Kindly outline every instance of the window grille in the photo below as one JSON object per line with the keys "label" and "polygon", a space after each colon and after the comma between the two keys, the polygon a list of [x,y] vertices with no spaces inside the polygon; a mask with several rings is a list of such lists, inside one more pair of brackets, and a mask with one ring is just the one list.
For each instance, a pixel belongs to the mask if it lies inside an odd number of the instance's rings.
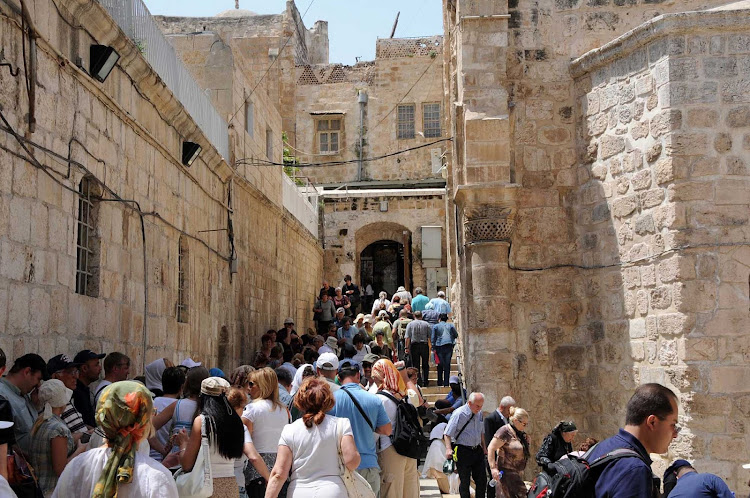
{"label": "window grille", "polygon": [[441,128],[440,105],[439,103],[427,103],[423,105],[423,116],[424,136],[427,138],[434,138],[442,136]]}
{"label": "window grille", "polygon": [[317,135],[318,151],[323,154],[328,153],[333,154],[337,154],[339,151],[341,131],[341,125],[342,121],[340,117],[336,118],[332,118],[318,119],[316,130]]}
{"label": "window grille", "polygon": [[413,139],[415,136],[415,104],[404,104],[398,106],[397,115],[397,139]]}
{"label": "window grille", "polygon": [[98,198],[96,186],[91,178],[83,178],[79,185],[79,205],[77,223],[77,232],[76,247],[77,251],[76,270],[76,293],[93,297],[98,297],[99,271],[99,239],[97,233]]}
{"label": "window grille", "polygon": [[246,124],[246,131],[249,136],[254,137],[254,106],[252,102],[248,100],[245,107],[246,121],[245,126]]}
{"label": "window grille", "polygon": [[177,321],[180,323],[188,323],[188,289],[188,263],[189,265],[187,242],[182,235],[179,240],[178,251],[178,282],[177,289],[178,293],[177,300]]}

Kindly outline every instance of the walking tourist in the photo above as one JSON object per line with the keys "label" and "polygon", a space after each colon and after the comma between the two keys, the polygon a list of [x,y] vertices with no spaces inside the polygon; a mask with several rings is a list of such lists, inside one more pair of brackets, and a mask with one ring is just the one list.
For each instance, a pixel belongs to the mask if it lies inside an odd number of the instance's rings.
{"label": "walking tourist", "polygon": [[[160,383],[163,393],[161,396],[154,398],[153,402],[155,413],[157,414],[176,402],[181,395],[185,381],[186,376],[182,369],[178,367],[172,366],[164,370]],[[170,427],[164,425],[148,440],[151,447],[150,456],[157,461],[161,462],[165,456],[167,456],[171,450],[170,435]]]}
{"label": "walking tourist", "polygon": [[446,296],[444,291],[439,291],[436,298],[431,299],[428,303],[432,305],[432,309],[441,314],[451,314],[451,309],[450,305],[445,299]]}
{"label": "walking tourist", "polygon": [[734,498],[734,494],[723,480],[719,477],[710,473],[699,473],[688,461],[680,459],[673,462],[665,472],[663,477],[664,489],[664,498]]}
{"label": "walking tourist", "polygon": [[72,392],[60,379],[53,379],[43,383],[39,389],[38,401],[43,405],[43,409],[33,426],[31,432],[31,443],[30,462],[35,470],[41,490],[45,496],[50,496],[55,488],[58,478],[71,460],[86,450],[86,446],[75,439],[71,431],[61,417],[72,396]]}
{"label": "walking tourist", "polygon": [[679,434],[677,397],[671,390],[657,383],[650,383],[639,386],[627,404],[625,426],[615,435],[597,444],[591,452],[590,459],[594,460],[616,449],[626,448],[636,452],[640,458],[622,458],[614,461],[605,467],[596,482],[595,491],[596,498],[653,497],[658,496],[659,490],[655,488],[649,453],[660,454],[666,453],[671,442]]}
{"label": "walking tourist", "polygon": [[[448,386],[453,351],[458,334],[453,324],[447,322],[448,314],[440,314],[440,323],[432,325],[430,338],[432,347],[436,353],[437,357],[437,386]],[[415,317],[417,312],[415,310]]]}
{"label": "walking tourist", "polygon": [[347,498],[348,494],[341,477],[338,463],[338,448],[340,444],[344,465],[350,470],[356,469],[360,461],[349,420],[325,414],[334,407],[335,400],[327,382],[313,378],[308,378],[302,384],[295,398],[295,404],[304,414],[302,418],[285,427],[278,442],[278,457],[272,470],[265,498],[277,498],[287,478],[291,478],[286,496],[290,498]]}
{"label": "walking tourist", "polygon": [[322,286],[319,292],[318,298],[322,298],[325,294],[332,298],[335,294],[335,289],[330,286],[328,281],[324,280],[322,283]]}
{"label": "walking tourist", "polygon": [[100,360],[107,356],[104,354],[97,354],[90,350],[86,349],[81,351],[74,357],[73,362],[79,364],[79,373],[73,393],[73,403],[75,407],[81,415],[85,424],[89,427],[96,427],[94,415],[93,394],[90,389],[91,384],[99,380],[102,368]]}
{"label": "walking tourist", "polygon": [[[266,463],[268,469],[272,468],[276,460],[278,443],[283,428],[290,420],[290,413],[279,400],[278,379],[274,371],[269,368],[263,368],[252,373],[250,377],[250,395],[252,399],[243,412],[242,419],[258,452]],[[247,466],[245,471],[246,487],[248,497],[252,498],[265,496],[267,482],[253,467]]]}
{"label": "walking tourist", "polygon": [[363,362],[365,357],[372,352],[369,346],[365,344],[367,340],[365,335],[360,332],[354,336],[353,340],[353,344],[356,351],[355,356],[354,354],[353,359],[359,363]]}
{"label": "walking tourist", "polygon": [[370,283],[366,283],[364,289],[364,298],[362,311],[367,312],[371,310],[373,305],[374,299],[374,291],[372,286]]}
{"label": "walking tourist", "polygon": [[333,298],[333,303],[336,307],[338,312],[338,308],[343,308],[345,316],[351,316],[351,303],[348,297],[343,294],[343,289],[340,287],[335,287],[335,294]]}
{"label": "walking tourist", "polygon": [[335,381],[339,363],[338,357],[332,353],[324,353],[319,356],[316,365],[317,375],[327,381],[332,392],[337,391],[340,387]]}
{"label": "walking tourist", "polygon": [[[530,456],[529,441],[528,435],[524,431],[528,425],[529,419],[528,413],[523,409],[518,407],[511,407],[509,423],[496,431],[488,448],[488,459],[492,478],[496,481],[496,496],[504,498],[526,498],[527,490],[523,478],[523,474]],[[499,477],[502,471],[502,478]]]}
{"label": "walking tourist", "polygon": [[[252,465],[267,482],[270,476],[269,470],[254,445],[246,426],[243,424],[244,443],[243,446],[243,456],[234,460],[234,473],[238,488],[239,498],[248,498],[245,486],[245,482],[244,469],[245,465]],[[248,401],[248,396],[244,389],[232,386],[227,393],[227,400],[231,407],[240,418]]]}
{"label": "walking tourist", "polygon": [[337,331],[337,338],[340,340],[344,340],[348,343],[352,345],[354,336],[359,333],[359,329],[351,324],[351,318],[347,316],[342,318],[341,327]]}
{"label": "walking tourist", "polygon": [[[516,405],[516,401],[510,396],[504,396],[501,400],[497,409],[484,418],[484,428],[485,442],[491,442],[498,429],[509,423],[510,412],[510,408]],[[494,487],[488,486],[487,491],[487,498],[495,498],[495,491]],[[492,478],[489,466],[487,468],[489,480]]]}
{"label": "walking tourist", "polygon": [[392,431],[392,425],[379,398],[365,391],[360,384],[360,367],[356,361],[344,360],[339,367],[339,377],[342,387],[334,393],[335,405],[330,414],[348,419],[351,425],[355,443],[361,458],[357,471],[367,480],[377,497],[380,491],[380,468],[378,464],[376,450],[376,435],[390,435]]}
{"label": "walking tourist", "polygon": [[234,472],[234,461],[242,457],[244,441],[243,424],[239,416],[234,410],[228,409],[229,404],[226,395],[231,386],[225,379],[218,377],[208,377],[201,383],[199,403],[199,415],[195,418],[190,434],[183,430],[175,437],[175,444],[179,445],[180,463],[183,471],[189,472],[193,470],[201,445],[203,434],[208,438],[210,471],[213,482],[213,496],[226,498],[239,497],[238,487]]}
{"label": "walking tourist", "polygon": [[378,299],[375,299],[371,308],[371,314],[373,318],[377,317],[379,312],[382,310],[386,310],[392,304],[387,298],[387,293],[384,291],[380,291]]}
{"label": "walking tourist", "polygon": [[336,308],[331,299],[330,295],[326,293],[321,296],[314,306],[313,310],[317,318],[317,329],[319,334],[326,335],[328,330],[329,325],[333,322],[336,311]]}
{"label": "walking tourist", "polygon": [[461,498],[470,498],[470,483],[473,478],[475,485],[475,496],[480,497],[485,496],[487,483],[485,465],[486,446],[484,441],[482,408],[484,403],[484,395],[478,392],[474,392],[469,395],[467,404],[456,410],[447,425],[444,432],[445,452],[446,459],[453,457],[453,448],[456,447],[456,466],[460,481],[459,492]]}
{"label": "walking tourist", "polygon": [[[380,435],[378,455],[379,465],[382,471],[381,478],[381,498],[415,498],[419,496],[419,478],[416,459],[401,455],[393,448],[390,435]],[[397,404],[388,395],[401,401],[406,395],[406,385],[401,375],[391,361],[387,359],[380,359],[373,367],[372,373],[373,379],[381,391],[388,394],[378,394],[391,424],[395,424],[397,412]]]}
{"label": "walking tourist", "polygon": [[[391,359],[394,357],[392,348],[385,342],[385,337],[390,334],[382,329],[375,332],[375,340],[370,343],[370,348],[372,353],[376,354],[380,357]],[[386,328],[390,330],[390,326],[386,323]]]}
{"label": "walking tourist", "polygon": [[407,305],[411,304],[412,294],[403,286],[399,286],[394,296],[398,296],[400,301],[401,305]]}
{"label": "walking tourist", "polygon": [[431,326],[426,321],[422,320],[422,312],[418,311],[414,313],[414,320],[407,325],[405,335],[405,352],[410,355],[412,363],[419,373],[419,377],[418,384],[429,388],[429,362]]}
{"label": "walking tourist", "polygon": [[420,287],[416,287],[414,291],[415,295],[411,300],[411,307],[413,312],[418,311],[423,311],[426,305],[429,301],[429,299],[424,293],[423,289]]}
{"label": "walking tourist", "polygon": [[398,361],[404,361],[406,352],[405,349],[405,345],[406,327],[414,320],[410,317],[409,319],[407,310],[403,309],[399,311],[398,319],[394,320],[391,332],[391,336],[397,352]]}
{"label": "walking tourist", "polygon": [[360,297],[360,290],[359,286],[353,283],[351,275],[346,275],[344,279],[345,284],[342,288],[344,295],[350,300],[351,306],[350,311],[350,315],[358,314],[361,300]]}
{"label": "walking tourist", "polygon": [[138,383],[129,381],[121,381],[106,387],[100,394],[100,402],[97,406],[96,421],[107,437],[107,446],[90,449],[69,462],[59,479],[52,498],[84,498],[117,496],[147,498],[177,498],[178,494],[174,479],[169,470],[146,455],[137,452],[138,445],[148,435],[153,409],[150,390]]}
{"label": "walking tourist", "polygon": [[46,374],[46,362],[37,354],[30,353],[17,358],[5,377],[0,378],[0,396],[8,401],[12,409],[14,423],[13,427],[16,443],[23,452],[28,455],[30,448],[30,431],[37,417],[37,410],[31,403],[28,396],[31,392],[39,387],[41,380]]}
{"label": "walking tourist", "polygon": [[550,475],[556,473],[556,468],[550,464],[557,461],[562,457],[572,452],[573,448],[572,443],[577,433],[577,428],[574,422],[570,421],[560,421],[544,439],[540,448],[536,456],[536,461],[539,466]]}
{"label": "walking tourist", "polygon": [[94,406],[97,406],[100,395],[104,388],[112,383],[127,380],[130,372],[130,358],[123,353],[113,352],[104,357],[103,366],[105,374],[104,378],[96,387],[94,398]]}

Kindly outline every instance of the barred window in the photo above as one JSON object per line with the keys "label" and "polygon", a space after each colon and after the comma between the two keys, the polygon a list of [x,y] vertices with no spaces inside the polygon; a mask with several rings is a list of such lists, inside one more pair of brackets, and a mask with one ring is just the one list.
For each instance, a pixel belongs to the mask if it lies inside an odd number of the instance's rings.
{"label": "barred window", "polygon": [[415,136],[415,104],[403,104],[398,106],[397,113],[397,139],[413,139]]}
{"label": "barred window", "polygon": [[267,127],[266,132],[266,153],[268,160],[272,162],[274,161],[273,154],[274,145],[273,138],[273,133],[271,129]]}
{"label": "barred window", "polygon": [[98,236],[98,218],[100,191],[94,180],[88,177],[84,177],[79,184],[79,194],[76,247],[77,251],[76,270],[76,293],[92,297],[99,297],[99,281],[100,267],[99,263],[100,249],[100,240]]}
{"label": "barred window", "polygon": [[245,124],[246,128],[246,132],[249,136],[254,137],[254,106],[252,101],[248,100],[245,105],[245,116],[246,120]]}
{"label": "barred window", "polygon": [[177,289],[178,293],[177,298],[177,321],[180,323],[188,323],[188,271],[189,265],[187,241],[184,236],[180,236],[178,248],[178,276]]}
{"label": "barred window", "polygon": [[342,120],[340,116],[335,118],[331,118],[317,119],[316,128],[318,151],[322,154],[330,153],[331,154],[336,154],[339,152],[341,133]]}
{"label": "barred window", "polygon": [[423,106],[423,118],[424,136],[427,138],[433,138],[442,136],[441,128],[440,105],[439,103],[425,103]]}

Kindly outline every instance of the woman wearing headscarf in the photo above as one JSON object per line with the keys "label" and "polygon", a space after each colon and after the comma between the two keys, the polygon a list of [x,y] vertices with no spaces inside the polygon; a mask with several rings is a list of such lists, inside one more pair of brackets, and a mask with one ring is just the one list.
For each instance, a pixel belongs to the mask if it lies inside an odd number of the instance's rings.
{"label": "woman wearing headscarf", "polygon": [[231,406],[226,396],[231,386],[225,379],[218,377],[209,377],[202,381],[200,390],[199,407],[199,415],[195,420],[189,435],[183,430],[174,438],[180,449],[180,464],[185,472],[192,471],[202,443],[202,433],[206,434],[209,444],[209,458],[213,483],[213,496],[223,498],[239,498],[239,491],[234,472],[234,462],[243,456],[244,435],[242,422],[239,416]]}
{"label": "woman wearing headscarf", "polygon": [[102,392],[96,408],[96,422],[106,436],[106,446],[92,449],[73,459],[66,467],[59,479],[52,498],[149,498],[177,498],[178,494],[174,479],[168,470],[145,454],[136,451],[140,442],[152,435],[153,429],[151,422],[153,408],[151,392],[143,385],[130,381],[121,381],[109,385]]}
{"label": "woman wearing headscarf", "polygon": [[[530,456],[528,435],[524,432],[529,422],[529,415],[523,408],[511,407],[510,412],[510,423],[498,429],[488,447],[488,460],[492,478],[498,482],[495,488],[497,498],[525,498],[528,493],[522,475]],[[499,475],[500,471],[504,472],[501,479]]]}
{"label": "woman wearing headscarf", "polygon": [[39,389],[38,400],[45,407],[31,429],[30,462],[36,471],[39,484],[44,496],[49,496],[55,488],[59,477],[69,462],[85,450],[85,446],[76,441],[61,416],[72,395],[72,390],[66,388],[62,381],[54,379],[43,383]]}
{"label": "woman wearing headscarf", "polygon": [[[379,443],[378,462],[381,469],[381,498],[415,498],[419,496],[419,475],[417,469],[417,460],[398,454],[392,444],[390,436],[381,435]],[[396,423],[397,405],[391,397],[401,400],[406,396],[406,385],[403,378],[392,362],[387,359],[381,359],[374,364],[372,370],[372,379],[379,387],[378,395],[393,427]]]}
{"label": "woman wearing headscarf", "polygon": [[174,366],[172,362],[166,358],[160,358],[146,365],[145,370],[145,384],[148,389],[158,397],[163,395],[162,376],[166,368]]}
{"label": "woman wearing headscarf", "polygon": [[570,421],[560,421],[544,439],[540,449],[536,455],[536,462],[545,471],[553,475],[557,470],[551,464],[557,461],[563,456],[573,451],[572,443],[577,433],[577,428],[574,422]]}

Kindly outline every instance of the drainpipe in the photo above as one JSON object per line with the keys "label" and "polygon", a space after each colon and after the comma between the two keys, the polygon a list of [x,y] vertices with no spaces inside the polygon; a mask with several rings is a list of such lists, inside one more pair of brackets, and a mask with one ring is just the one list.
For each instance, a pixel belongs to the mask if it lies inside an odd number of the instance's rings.
{"label": "drainpipe", "polygon": [[360,90],[358,94],[358,101],[360,108],[360,125],[359,148],[359,158],[357,176],[357,182],[362,181],[363,165],[363,157],[364,135],[364,123],[365,109],[368,99],[368,93],[364,90]]}

